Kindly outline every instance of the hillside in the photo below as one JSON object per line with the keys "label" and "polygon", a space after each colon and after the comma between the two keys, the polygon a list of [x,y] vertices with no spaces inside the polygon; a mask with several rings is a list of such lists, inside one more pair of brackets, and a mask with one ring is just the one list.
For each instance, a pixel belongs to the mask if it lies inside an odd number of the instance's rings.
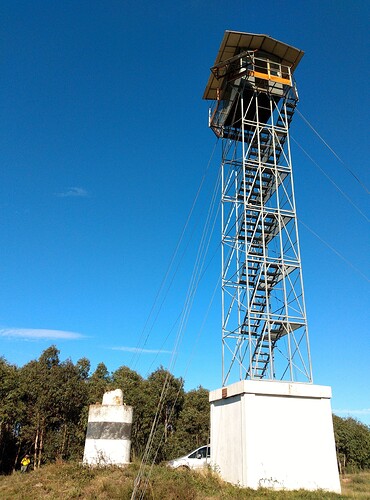
{"label": "hillside", "polygon": [[[186,454],[208,442],[210,414],[208,390],[202,387],[185,392],[183,379],[177,378],[161,366],[145,378],[127,366],[121,366],[111,374],[103,363],[99,363],[94,372],[90,374],[90,360],[83,358],[74,363],[70,360],[60,361],[59,350],[54,346],[50,346],[38,358],[21,367],[12,366],[4,358],[0,358],[0,473],[7,474],[20,468],[20,460],[28,453],[35,468],[54,463],[60,459],[64,462],[81,460],[84,449],[89,404],[101,402],[105,390],[122,389],[125,403],[135,409],[131,438],[131,460],[141,459],[148,441],[154,417],[158,419],[152,441],[150,461],[154,458],[157,463]],[[370,431],[369,427],[351,418],[344,419],[334,415],[333,419],[339,467],[342,473],[370,469]]]}
{"label": "hillside", "polygon": [[[39,469],[23,474],[17,472],[8,476],[0,476],[0,498],[7,499],[28,499],[32,498],[43,499],[107,499],[111,500],[120,499],[130,499],[133,483],[137,473],[139,465],[134,463],[122,470],[117,468],[103,469],[91,469],[85,468],[75,463],[65,463],[61,462],[44,466]],[[170,500],[175,499],[190,500],[242,499],[246,498],[257,499],[315,499],[319,500],[334,499],[370,498],[370,472],[348,475],[342,478],[342,496],[330,493],[298,491],[292,492],[272,492],[265,490],[256,491],[241,489],[222,482],[212,472],[208,471],[201,473],[180,470],[174,471],[162,466],[155,466],[152,471],[149,484],[144,499]]]}

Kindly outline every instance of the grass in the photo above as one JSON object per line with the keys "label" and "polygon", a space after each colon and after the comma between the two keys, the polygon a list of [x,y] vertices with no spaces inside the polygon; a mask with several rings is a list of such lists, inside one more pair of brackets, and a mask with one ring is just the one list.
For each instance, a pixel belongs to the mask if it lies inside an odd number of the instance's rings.
{"label": "grass", "polygon": [[[112,468],[89,469],[74,463],[55,463],[21,475],[18,471],[10,476],[0,476],[0,498],[5,500],[16,499],[53,499],[120,500],[130,499],[134,482],[139,468],[139,464],[131,464],[124,469]],[[261,489],[257,491],[239,488],[223,482],[212,471],[205,471],[201,473],[185,470],[172,470],[162,466],[154,466],[144,496],[145,500],[207,500],[230,499],[274,499],[278,500],[291,499],[323,500],[330,499],[370,499],[370,472],[346,475],[342,479],[342,495],[338,495],[321,491],[317,492],[310,492],[302,490],[289,492]]]}
{"label": "grass", "polygon": [[365,472],[354,474],[349,474],[342,477],[341,480],[342,491],[343,495],[346,495],[346,498],[353,498],[370,499],[370,471]]}

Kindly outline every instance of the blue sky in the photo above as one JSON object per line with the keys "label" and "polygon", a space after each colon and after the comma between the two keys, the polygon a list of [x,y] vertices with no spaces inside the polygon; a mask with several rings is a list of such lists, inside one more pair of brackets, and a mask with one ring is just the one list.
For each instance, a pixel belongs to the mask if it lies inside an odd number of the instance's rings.
{"label": "blue sky", "polygon": [[[54,342],[61,351],[61,359],[89,357],[93,368],[102,360],[111,371],[125,364],[146,375],[161,365],[173,367],[174,374],[185,378],[187,390],[199,386],[215,389],[221,382],[221,305],[217,283],[220,273],[220,224],[217,220],[188,320],[180,320],[205,221],[216,182],[220,158],[219,148],[208,126],[208,105],[201,97],[225,29],[267,34],[306,51],[296,73],[301,112],[345,163],[340,163],[297,113],[294,118],[292,152],[305,288],[315,383],[333,386],[332,408],[341,416],[352,415],[370,424],[369,313],[369,195],[352,173],[369,188],[370,178],[367,150],[369,5],[366,1],[278,1],[253,2],[189,1],[25,1],[2,1],[1,9],[1,111],[0,230],[1,234],[0,281],[0,353],[10,362],[21,366]],[[174,360],[171,355],[181,324],[181,341]],[[327,176],[304,154],[305,149]]]}

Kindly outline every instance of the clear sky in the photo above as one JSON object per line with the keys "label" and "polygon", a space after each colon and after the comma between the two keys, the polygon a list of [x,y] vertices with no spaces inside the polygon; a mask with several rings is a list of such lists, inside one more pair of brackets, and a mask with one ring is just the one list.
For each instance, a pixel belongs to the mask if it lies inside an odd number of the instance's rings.
{"label": "clear sky", "polygon": [[[208,128],[208,103],[201,98],[225,29],[267,34],[306,51],[295,75],[300,96],[299,110],[345,163],[340,163],[297,113],[292,123],[292,150],[303,269],[315,383],[333,386],[333,410],[342,416],[352,415],[370,424],[369,301],[369,195],[354,174],[369,188],[368,121],[369,41],[368,28],[370,5],[367,1],[263,1],[138,1],[112,0],[30,1],[4,0],[0,5],[1,60],[0,281],[0,352],[9,362],[21,365],[39,356],[50,344],[57,344],[62,359],[88,357],[94,368],[102,360],[111,371],[126,364],[145,376],[161,364],[173,367],[174,375],[185,377],[187,391],[200,385],[212,390],[221,384],[221,314],[219,280],[220,272],[220,223],[217,219],[188,321],[180,319],[219,169],[220,149],[213,134]],[[176,349],[176,363],[171,363],[171,353],[181,324],[182,343]],[[196,206],[186,223],[200,185]],[[300,149],[308,151],[317,166]]]}

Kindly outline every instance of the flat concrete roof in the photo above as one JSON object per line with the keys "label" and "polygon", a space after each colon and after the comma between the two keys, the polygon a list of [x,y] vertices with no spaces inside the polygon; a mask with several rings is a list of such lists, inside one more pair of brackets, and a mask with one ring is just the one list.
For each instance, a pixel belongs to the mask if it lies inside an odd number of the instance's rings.
{"label": "flat concrete roof", "polygon": [[310,398],[325,399],[330,399],[332,394],[330,386],[325,386],[310,384],[294,382],[271,381],[265,380],[243,380],[227,386],[211,391],[209,395],[209,401],[212,402],[238,395],[249,394],[273,396]]}

